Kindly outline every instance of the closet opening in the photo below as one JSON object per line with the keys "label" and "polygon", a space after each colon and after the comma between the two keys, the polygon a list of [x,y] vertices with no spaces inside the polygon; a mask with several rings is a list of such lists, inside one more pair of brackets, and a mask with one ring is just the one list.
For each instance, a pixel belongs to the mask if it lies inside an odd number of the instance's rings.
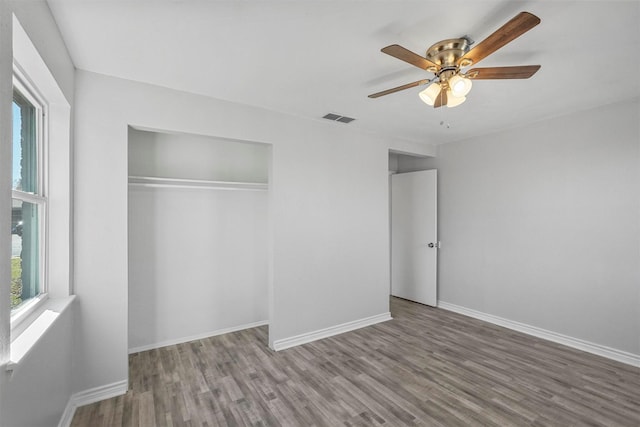
{"label": "closet opening", "polygon": [[269,269],[268,194],[271,145],[209,136],[141,129],[129,127],[128,136],[128,347],[129,354],[268,324],[269,316]]}

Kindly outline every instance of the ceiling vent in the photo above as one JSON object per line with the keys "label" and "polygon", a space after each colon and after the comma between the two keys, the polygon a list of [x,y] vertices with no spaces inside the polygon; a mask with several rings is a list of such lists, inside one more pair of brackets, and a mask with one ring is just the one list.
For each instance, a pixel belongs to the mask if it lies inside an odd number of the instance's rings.
{"label": "ceiling vent", "polygon": [[354,118],[347,117],[332,113],[327,113],[323,118],[334,121],[336,121],[344,123],[349,123],[355,120]]}

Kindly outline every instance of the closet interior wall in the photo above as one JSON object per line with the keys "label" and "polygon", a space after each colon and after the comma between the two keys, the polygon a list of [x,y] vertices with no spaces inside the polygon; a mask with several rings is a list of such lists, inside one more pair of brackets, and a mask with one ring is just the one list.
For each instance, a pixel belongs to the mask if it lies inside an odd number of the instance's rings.
{"label": "closet interior wall", "polygon": [[129,266],[128,346],[131,353],[267,323],[268,315],[268,236],[267,229],[269,145],[241,142],[204,136],[145,131],[129,128],[128,256]]}

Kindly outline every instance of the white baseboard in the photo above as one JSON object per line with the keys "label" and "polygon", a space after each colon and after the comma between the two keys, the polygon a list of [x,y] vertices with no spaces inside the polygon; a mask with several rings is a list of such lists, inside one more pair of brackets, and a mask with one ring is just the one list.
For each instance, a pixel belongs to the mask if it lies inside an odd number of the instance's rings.
{"label": "white baseboard", "polygon": [[488,322],[503,327],[574,348],[633,366],[640,367],[640,355],[630,353],[594,343],[561,334],[514,321],[460,306],[442,301],[438,301],[438,307],[450,311]]}
{"label": "white baseboard", "polygon": [[389,312],[349,322],[323,329],[283,339],[277,340],[273,342],[273,350],[278,351],[332,336],[369,326],[392,319],[391,314]]}
{"label": "white baseboard", "polygon": [[268,320],[264,320],[247,324],[213,331],[195,335],[173,339],[147,345],[131,348],[128,351],[129,354],[140,352],[183,343],[211,337],[224,334],[260,326],[268,325]]}
{"label": "white baseboard", "polygon": [[106,399],[118,396],[126,393],[128,389],[128,380],[123,380],[121,381],[76,393],[71,396],[58,425],[58,427],[69,427],[71,423],[76,410],[79,407]]}

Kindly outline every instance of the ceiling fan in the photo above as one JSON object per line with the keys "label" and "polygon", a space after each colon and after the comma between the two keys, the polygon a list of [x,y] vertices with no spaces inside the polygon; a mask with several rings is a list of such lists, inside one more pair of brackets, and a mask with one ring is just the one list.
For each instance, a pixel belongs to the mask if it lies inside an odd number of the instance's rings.
{"label": "ceiling fan", "polygon": [[425,85],[430,85],[418,95],[426,103],[436,108],[443,106],[454,107],[464,102],[472,86],[472,80],[499,79],[525,79],[530,77],[540,69],[540,65],[476,68],[471,69],[465,72],[461,69],[474,65],[540,23],[540,18],[528,12],[521,12],[477,45],[471,49],[472,41],[467,37],[439,41],[427,49],[425,58],[399,45],[395,44],[385,47],[380,51],[422,69],[435,74],[433,78],[420,80],[397,87],[369,95],[369,98],[376,98],[414,87]]}

